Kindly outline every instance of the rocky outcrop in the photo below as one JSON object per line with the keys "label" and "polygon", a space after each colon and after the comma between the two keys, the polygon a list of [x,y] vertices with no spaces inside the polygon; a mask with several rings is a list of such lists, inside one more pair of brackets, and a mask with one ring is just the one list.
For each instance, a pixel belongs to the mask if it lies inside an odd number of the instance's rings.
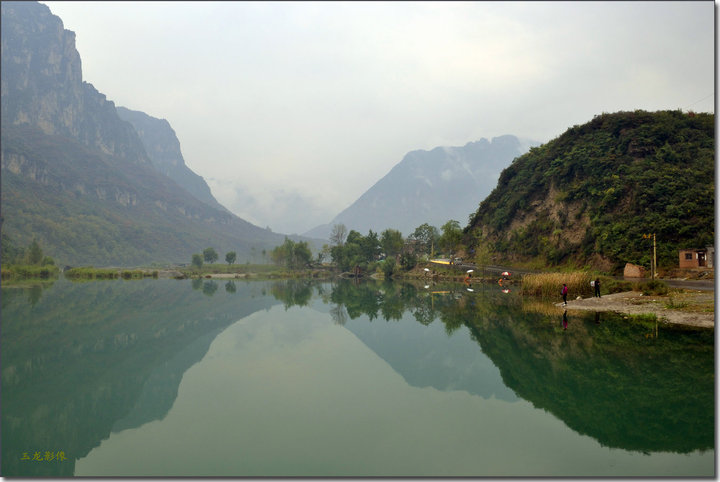
{"label": "rocky outcrop", "polygon": [[2,124],[7,125],[35,125],[47,134],[70,137],[79,141],[84,145],[132,162],[146,164],[150,162],[139,138],[132,127],[118,117],[114,103],[109,101],[90,84],[82,81],[81,60],[75,46],[75,34],[63,28],[62,20],[51,13],[47,6],[33,2],[2,2],[2,51],[1,55],[2,83]]}
{"label": "rocky outcrop", "polygon": [[284,236],[270,232],[235,216],[215,201],[204,181],[185,166],[177,138],[168,123],[139,113],[147,123],[147,127],[138,122],[143,138],[129,121],[122,120],[115,105],[82,78],[80,58],[75,48],[75,37],[45,5],[33,2],[1,2],[2,117],[0,149],[3,217],[2,232],[21,246],[36,238],[47,253],[60,262],[73,265],[122,266],[161,262],[187,262],[193,254],[211,246],[220,252],[235,251],[241,259],[249,260],[254,254],[281,244]]}
{"label": "rocky outcrop", "polygon": [[198,199],[212,206],[222,210],[226,210],[213,196],[209,187],[203,178],[192,171],[185,163],[181,150],[179,141],[169,122],[165,119],[159,119],[142,112],[132,110],[122,107],[117,107],[117,112],[121,119],[131,124],[139,136],[154,168],[174,181]]}

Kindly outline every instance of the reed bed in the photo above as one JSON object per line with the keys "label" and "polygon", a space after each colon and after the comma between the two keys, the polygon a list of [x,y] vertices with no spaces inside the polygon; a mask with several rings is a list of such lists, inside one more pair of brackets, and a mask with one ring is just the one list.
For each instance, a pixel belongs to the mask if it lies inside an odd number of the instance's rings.
{"label": "reed bed", "polygon": [[29,279],[47,279],[58,276],[59,270],[56,266],[52,265],[46,266],[24,265],[14,265],[9,267],[3,267],[1,271],[1,276],[2,280]]}
{"label": "reed bed", "polygon": [[66,278],[78,280],[79,279],[118,279],[118,270],[114,269],[87,267],[70,268],[63,273]]}
{"label": "reed bed", "polygon": [[561,290],[564,282],[568,287],[568,300],[573,299],[579,296],[590,296],[594,293],[589,281],[595,278],[590,274],[585,272],[576,271],[578,272],[528,274],[523,276],[520,290],[521,294],[526,295],[539,296],[545,298],[550,298],[561,299]]}

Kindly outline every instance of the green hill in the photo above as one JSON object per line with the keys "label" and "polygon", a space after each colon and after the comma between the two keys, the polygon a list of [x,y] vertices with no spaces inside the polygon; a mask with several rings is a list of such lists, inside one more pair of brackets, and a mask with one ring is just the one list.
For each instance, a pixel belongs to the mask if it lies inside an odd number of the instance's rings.
{"label": "green hill", "polygon": [[185,166],[178,141],[168,122],[152,118],[139,112],[121,111],[134,119],[142,134],[120,117],[114,103],[82,79],[80,56],[75,47],[75,33],[64,29],[62,20],[41,3],[3,1],[1,5],[2,73],[0,152],[2,219],[2,249],[6,261],[13,258],[19,246],[27,246],[35,238],[46,253],[61,265],[127,266],[157,262],[189,262],[193,254],[212,246],[221,253],[235,250],[239,262],[260,259],[260,253],[281,244],[285,237],[254,225],[232,214],[215,200],[203,179]]}
{"label": "green hill", "polygon": [[33,126],[2,126],[2,206],[3,210],[2,229],[19,245],[28,245],[33,238],[37,238],[44,250],[62,264],[133,265],[154,262],[189,262],[192,255],[211,245],[223,253],[233,249],[242,259],[282,241],[282,236],[257,227],[225,211],[219,210],[194,198],[168,178],[149,166],[133,164],[88,148],[71,139],[47,135]]}
{"label": "green hill", "polygon": [[649,266],[652,253],[652,241],[642,236],[654,232],[657,238],[657,260],[660,267],[677,267],[679,248],[702,248],[714,243],[714,183],[715,173],[714,114],[673,111],[636,111],[598,115],[586,124],[574,126],[557,138],[518,158],[502,172],[497,186],[470,218],[465,234],[470,248],[484,247],[497,254],[496,260],[515,261],[541,260],[550,265],[565,264],[590,265],[607,270],[619,270],[628,262]]}

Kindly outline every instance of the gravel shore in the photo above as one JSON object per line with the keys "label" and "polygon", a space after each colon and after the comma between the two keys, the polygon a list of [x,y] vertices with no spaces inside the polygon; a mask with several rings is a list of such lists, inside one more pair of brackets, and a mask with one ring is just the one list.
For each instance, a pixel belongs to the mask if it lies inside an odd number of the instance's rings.
{"label": "gravel shore", "polygon": [[[704,311],[707,307],[714,306],[714,293],[694,291],[672,296],[645,296],[639,292],[632,291],[605,295],[600,298],[588,298],[572,300],[568,300],[567,309],[576,310],[603,311],[611,311],[632,314],[654,313],[662,320],[670,323],[709,328],[714,328],[714,312]],[[564,306],[561,302],[555,306]]]}

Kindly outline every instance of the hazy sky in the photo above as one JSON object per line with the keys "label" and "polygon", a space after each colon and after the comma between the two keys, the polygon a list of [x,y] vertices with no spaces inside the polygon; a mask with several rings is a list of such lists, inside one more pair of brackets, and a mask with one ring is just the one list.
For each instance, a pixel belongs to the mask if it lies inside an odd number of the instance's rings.
{"label": "hazy sky", "polygon": [[381,178],[411,150],[457,145],[505,134],[545,142],[605,111],[677,109],[714,112],[714,2],[244,2],[62,2],[44,2],[75,34],[85,79],[118,105],[169,120],[179,139],[187,166],[205,178],[217,199],[240,217],[277,232],[302,233],[333,218]]}

